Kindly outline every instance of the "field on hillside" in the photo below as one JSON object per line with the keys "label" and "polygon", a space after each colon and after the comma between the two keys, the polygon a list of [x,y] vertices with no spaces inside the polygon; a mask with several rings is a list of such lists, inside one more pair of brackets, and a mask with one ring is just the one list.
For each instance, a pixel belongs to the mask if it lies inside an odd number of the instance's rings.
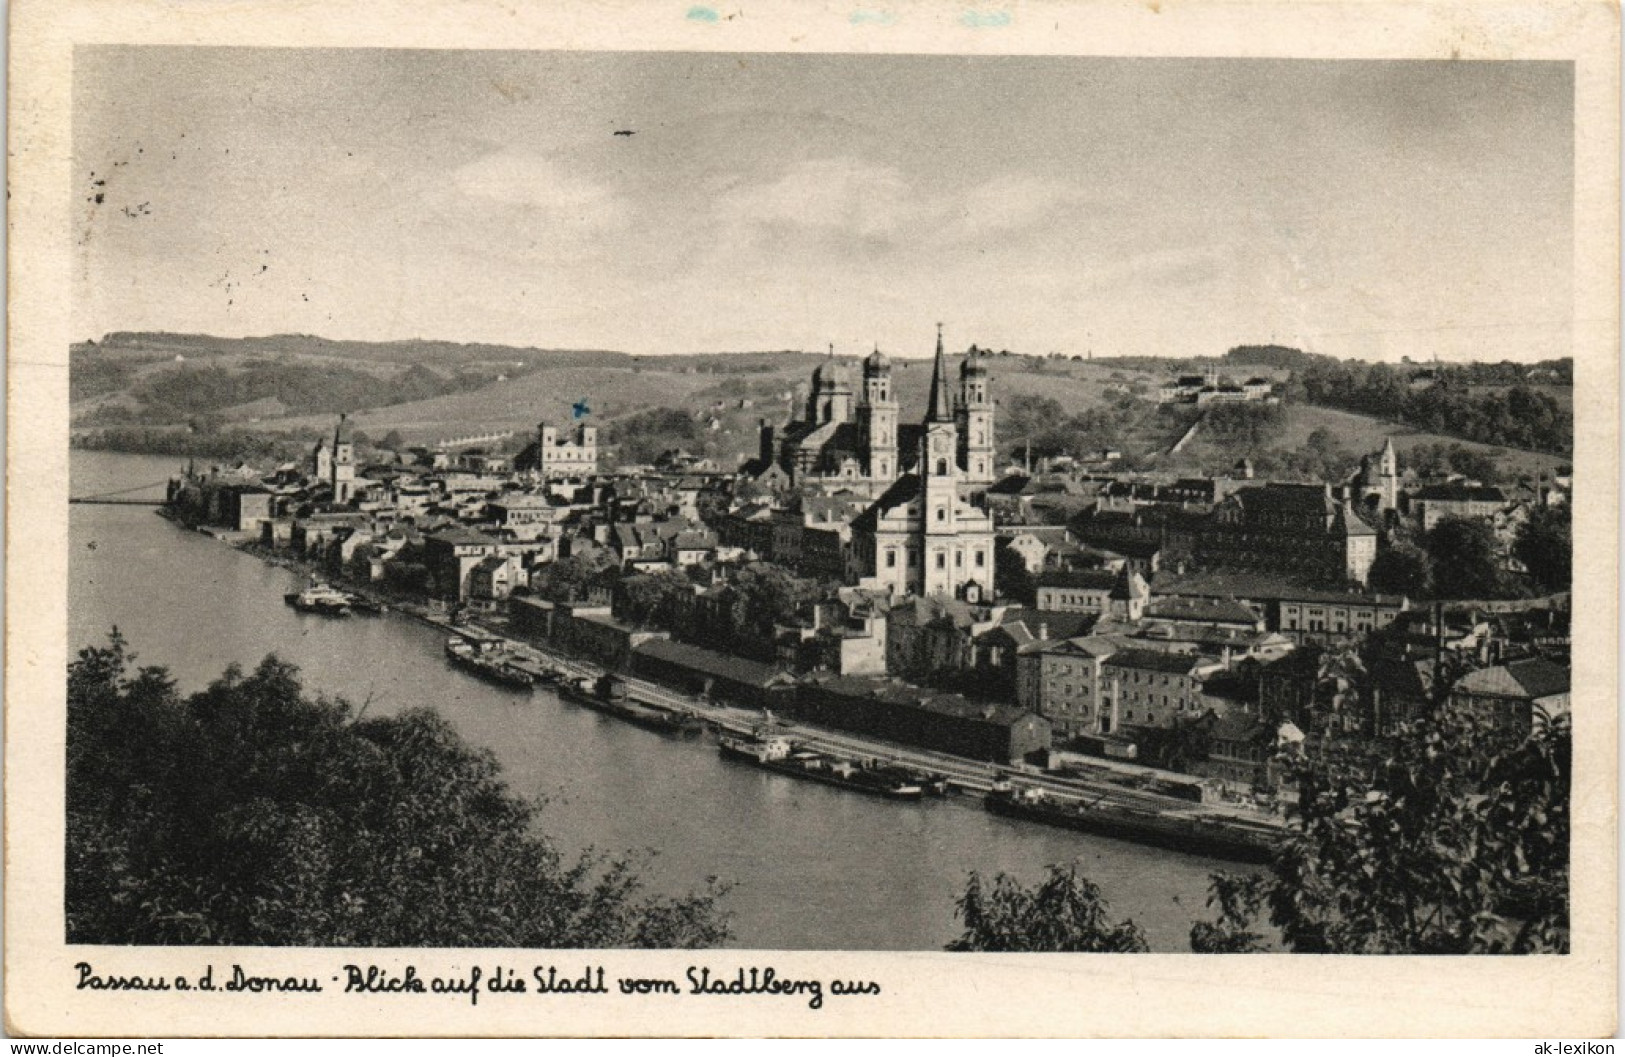
{"label": "field on hillside", "polygon": [[[358,426],[376,438],[394,429],[414,443],[480,430],[531,430],[541,420],[569,423],[575,403],[584,401],[599,425],[655,406],[688,409],[700,423],[701,441],[687,446],[731,466],[733,457],[756,452],[759,419],[780,427],[788,420],[799,387],[804,394],[813,372],[827,357],[797,352],[696,357],[644,358],[626,368],[543,367],[527,375],[465,393],[368,410],[352,416]],[[1037,361],[1008,357],[988,360],[995,400],[1023,393],[1055,398],[1072,413],[1101,402],[1105,389],[1149,381],[1148,376],[1071,362]],[[932,366],[930,359],[893,360],[893,377],[903,423],[919,421],[925,413]],[[260,421],[258,428],[285,429],[326,424],[330,416],[310,415]],[[853,375],[855,389],[862,383],[859,361],[842,359]],[[958,357],[949,362],[953,385],[957,386]]]}
{"label": "field on hillside", "polygon": [[[1403,466],[1407,451],[1424,444],[1458,445],[1465,449],[1494,455],[1507,473],[1515,475],[1532,475],[1538,470],[1549,470],[1572,462],[1563,456],[1501,448],[1444,435],[1431,433],[1353,413],[1312,405],[1290,405],[1285,408],[1286,421],[1281,434],[1269,447],[1280,452],[1306,448],[1309,436],[1318,429],[1328,429],[1342,447],[1356,456],[1381,451],[1385,438],[1392,437]],[[1217,471],[1226,469],[1236,461],[1233,452],[1200,433],[1168,466]]]}

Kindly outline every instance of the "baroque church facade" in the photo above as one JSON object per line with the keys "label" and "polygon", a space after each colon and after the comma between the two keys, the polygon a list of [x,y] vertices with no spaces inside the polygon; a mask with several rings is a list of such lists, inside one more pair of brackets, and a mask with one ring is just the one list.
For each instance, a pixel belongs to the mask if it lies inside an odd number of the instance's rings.
{"label": "baroque church facade", "polygon": [[[876,500],[851,524],[851,573],[860,586],[891,590],[896,594],[963,598],[975,602],[994,598],[994,528],[991,513],[971,500],[993,480],[995,416],[986,366],[974,353],[960,365],[957,400],[952,397],[940,330],[924,421],[884,447],[873,445],[867,451],[871,485],[881,486]],[[865,362],[865,401],[871,413],[882,409],[895,424],[896,405],[890,389],[889,366],[878,353]],[[873,425],[874,417],[864,418],[861,406],[858,421]]]}

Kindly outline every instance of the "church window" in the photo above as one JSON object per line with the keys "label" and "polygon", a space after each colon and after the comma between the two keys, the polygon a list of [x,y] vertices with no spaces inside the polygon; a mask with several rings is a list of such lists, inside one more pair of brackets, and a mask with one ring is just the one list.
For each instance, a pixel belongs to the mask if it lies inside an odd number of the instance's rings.
{"label": "church window", "polygon": [[946,510],[942,507],[938,507],[936,510],[936,519],[938,522],[942,522],[946,520]]}
{"label": "church window", "polygon": [[897,559],[896,551],[888,549],[886,553],[886,568],[895,568],[897,563],[896,559]]}
{"label": "church window", "polygon": [[936,560],[936,568],[942,570],[946,568],[946,555],[940,551],[935,554]]}
{"label": "church window", "polygon": [[976,550],[974,553],[974,563],[977,568],[985,568],[985,552],[981,550]]}
{"label": "church window", "polygon": [[955,556],[955,568],[963,568],[963,552],[956,549]]}
{"label": "church window", "polygon": [[941,476],[946,476],[948,472],[946,459],[939,458],[937,461],[936,475]]}

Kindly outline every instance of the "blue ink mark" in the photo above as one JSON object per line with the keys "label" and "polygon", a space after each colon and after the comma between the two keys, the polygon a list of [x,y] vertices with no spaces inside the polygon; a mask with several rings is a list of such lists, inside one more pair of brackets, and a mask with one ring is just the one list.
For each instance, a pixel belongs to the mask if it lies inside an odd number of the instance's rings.
{"label": "blue ink mark", "polygon": [[971,28],[982,28],[1003,27],[1011,24],[1012,19],[1009,12],[1001,10],[984,12],[971,10],[964,13],[960,20],[962,25]]}
{"label": "blue ink mark", "polygon": [[580,419],[585,417],[592,412],[585,398],[575,402],[572,407],[572,415],[574,419]]}
{"label": "blue ink mark", "polygon": [[849,21],[854,25],[875,24],[873,25],[889,26],[895,24],[897,20],[896,15],[889,11],[880,11],[859,9],[852,12]]}
{"label": "blue ink mark", "polygon": [[704,6],[693,6],[688,11],[685,17],[691,21],[714,23],[719,21],[720,17],[714,9]]}

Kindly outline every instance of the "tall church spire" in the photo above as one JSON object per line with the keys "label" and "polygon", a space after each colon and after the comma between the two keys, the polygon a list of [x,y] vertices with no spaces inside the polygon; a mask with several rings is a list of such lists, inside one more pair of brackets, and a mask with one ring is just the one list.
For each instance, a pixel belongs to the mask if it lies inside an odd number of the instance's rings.
{"label": "tall church spire", "polygon": [[942,324],[939,322],[934,364],[926,422],[946,422],[954,420],[950,403],[947,373],[945,363],[942,332]]}

